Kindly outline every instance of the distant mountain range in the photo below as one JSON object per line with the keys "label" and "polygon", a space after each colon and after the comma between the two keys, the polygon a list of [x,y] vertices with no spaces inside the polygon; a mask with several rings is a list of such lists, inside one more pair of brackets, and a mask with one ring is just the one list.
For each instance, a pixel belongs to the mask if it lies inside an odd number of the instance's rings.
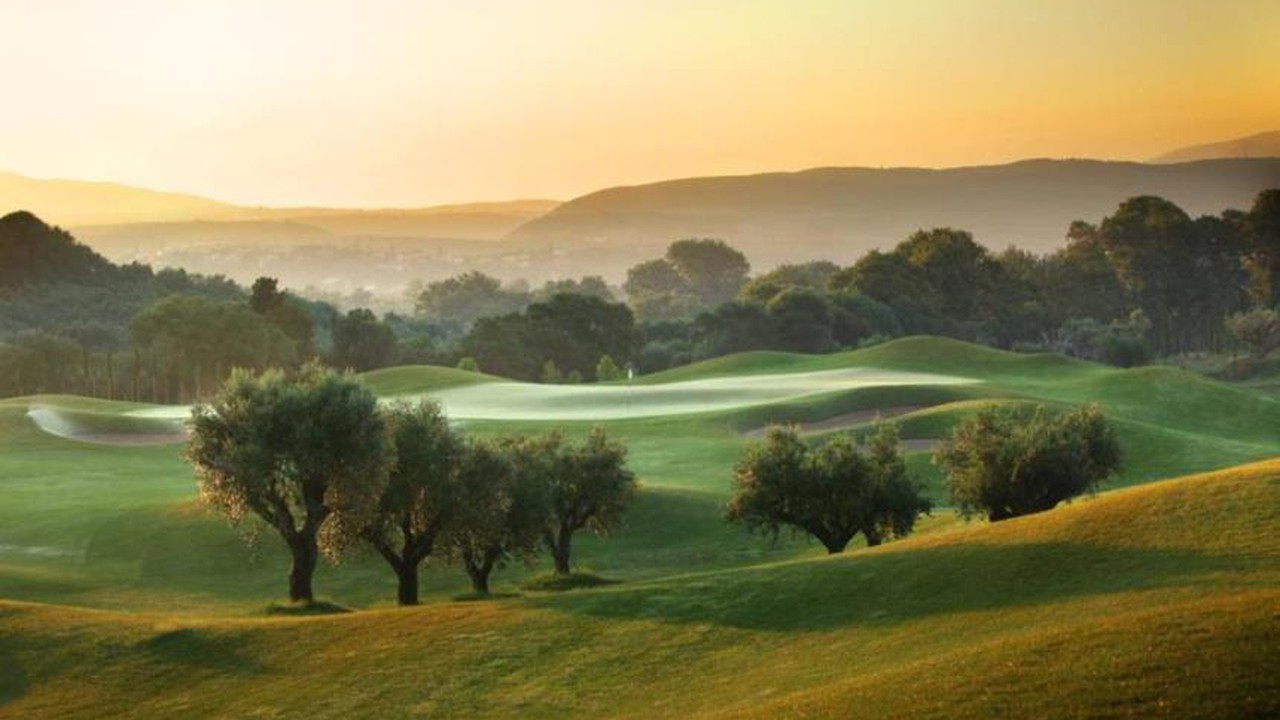
{"label": "distant mountain range", "polygon": [[1128,197],[1145,194],[1163,195],[1193,214],[1218,213],[1227,208],[1247,208],[1259,191],[1280,185],[1280,131],[1169,152],[1148,163],[1037,159],[999,165],[938,169],[908,168],[829,168],[739,176],[689,178],[600,190],[563,203],[541,199],[406,209],[272,208],[241,206],[191,195],[154,191],[110,183],[34,179],[0,172],[0,213],[22,208],[64,228],[115,262],[141,261],[230,275],[246,283],[259,273],[274,273],[295,287],[313,284],[344,293],[361,286],[383,292],[476,267],[508,279],[541,280],[590,273],[618,280],[630,264],[659,255],[668,243],[684,237],[720,237],[743,250],[758,270],[781,263],[823,258],[847,264],[871,249],[892,246],[917,229],[949,226],[970,230],[978,241],[997,249],[1012,243],[1038,252],[1058,248],[1072,220],[1098,221]]}
{"label": "distant mountain range", "polygon": [[1280,157],[1280,131],[1270,131],[1227,141],[1196,145],[1178,149],[1163,154],[1151,159],[1151,163],[1173,163],[1222,158],[1247,158]]}
{"label": "distant mountain range", "polygon": [[[321,231],[354,235],[490,239],[499,237],[526,220],[543,214],[559,203],[551,200],[525,200],[447,205],[404,209],[361,209],[306,207],[267,208],[236,205],[187,194],[164,192],[111,183],[31,178],[11,173],[0,173],[0,211],[23,209],[64,227],[135,225],[141,223],[151,226],[161,223],[252,223],[287,222],[309,226]],[[296,230],[281,229],[282,236],[297,235]],[[232,233],[243,235],[244,227]]]}
{"label": "distant mountain range", "polygon": [[919,228],[950,226],[971,231],[977,240],[997,249],[1012,243],[1038,252],[1059,247],[1072,220],[1098,221],[1128,197],[1150,193],[1166,197],[1193,214],[1217,213],[1229,207],[1247,208],[1260,190],[1280,186],[1280,158],[1208,160],[1174,165],[1086,160],[1031,160],[1002,165],[944,169],[894,168],[824,168],[791,173],[685,179],[605,190],[572,200],[510,232],[508,239],[528,244],[546,243],[565,248],[609,245],[634,256],[652,256],[669,241],[684,237],[720,237],[742,249],[757,267],[818,257],[846,263],[873,248],[891,246]]}

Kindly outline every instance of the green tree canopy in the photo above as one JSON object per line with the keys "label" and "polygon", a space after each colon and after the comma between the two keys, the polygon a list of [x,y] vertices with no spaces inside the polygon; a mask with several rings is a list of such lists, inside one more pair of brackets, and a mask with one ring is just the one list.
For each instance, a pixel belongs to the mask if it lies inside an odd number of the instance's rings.
{"label": "green tree canopy", "polygon": [[748,277],[750,266],[745,256],[722,240],[714,239],[685,239],[673,243],[668,247],[665,258],[681,277],[688,291],[700,298],[705,307],[712,308],[734,299]]}
{"label": "green tree canopy", "polygon": [[595,371],[595,379],[599,382],[607,382],[621,380],[627,378],[627,373],[621,368],[617,364],[610,355],[604,354],[597,363]]}
{"label": "green tree canopy", "polygon": [[432,320],[457,323],[467,327],[481,318],[494,317],[520,311],[530,302],[528,293],[515,290],[504,289],[498,279],[476,271],[471,271],[448,279],[429,283],[416,299],[416,310],[418,314]]}
{"label": "green tree canopy", "polygon": [[586,527],[598,534],[606,534],[619,526],[626,510],[640,489],[634,475],[626,466],[626,447],[610,440],[603,429],[596,428],[580,443],[568,441],[559,433],[510,441],[508,448],[521,481],[545,486],[547,509],[547,521],[542,533],[542,541],[553,557],[557,574],[568,575],[571,571],[571,547],[574,534]]}
{"label": "green tree canopy", "polygon": [[445,554],[464,568],[476,593],[482,595],[489,594],[491,571],[513,559],[530,559],[536,554],[546,522],[545,486],[540,483],[524,481],[517,474],[509,453],[493,441],[469,440],[464,443],[457,467],[457,513],[440,537],[439,542]]}
{"label": "green tree canopy", "polygon": [[803,532],[819,540],[830,554],[842,552],[857,533],[863,532],[870,546],[880,543],[884,537],[907,535],[913,529],[917,517],[931,508],[918,481],[907,472],[893,428],[880,427],[869,448],[861,449],[849,435],[838,435],[812,448],[802,441],[794,427],[771,426],[762,442],[750,444],[735,469],[735,494],[724,511],[728,520],[745,524],[748,529],[775,538],[784,527]]}
{"label": "green tree canopy", "polygon": [[1247,348],[1254,357],[1259,360],[1266,358],[1271,352],[1280,347],[1280,312],[1274,309],[1256,308],[1249,311],[1235,314],[1227,318],[1227,327],[1235,339]]}
{"label": "green tree canopy", "polygon": [[334,316],[332,326],[332,344],[331,363],[336,367],[362,372],[388,366],[394,363],[397,346],[397,336],[388,324],[378,319],[371,310],[360,308],[351,310],[344,316]]}
{"label": "green tree canopy", "polygon": [[390,453],[385,424],[372,393],[354,380],[312,364],[291,376],[274,370],[257,375],[237,370],[213,400],[192,410],[192,436],[185,453],[194,467],[202,501],[237,521],[253,514],[281,535],[293,558],[289,576],[289,598],[294,601],[313,601],[312,577],[321,552],[335,558],[368,523],[382,493]]}
{"label": "green tree canopy", "polygon": [[1264,306],[1280,306],[1280,188],[1265,190],[1258,195],[1244,222],[1247,228],[1250,255],[1249,262],[1254,278],[1254,298]]}
{"label": "green tree canopy", "polygon": [[986,407],[958,425],[949,440],[935,453],[934,461],[947,475],[953,501],[966,516],[982,512],[991,522],[1052,509],[1063,501],[1095,489],[1100,482],[1120,470],[1122,450],[1113,430],[1098,406],[1086,406],[1068,413],[1053,413],[1046,407],[997,406]]}
{"label": "green tree canopy", "polygon": [[791,288],[806,288],[820,291],[825,290],[829,281],[840,269],[838,265],[829,261],[812,261],[799,264],[784,264],[768,272],[751,279],[739,290],[738,300],[745,302],[767,303],[784,290]]}
{"label": "green tree canopy", "polygon": [[[624,362],[630,361],[640,344],[640,335],[630,310],[625,304],[604,302],[598,298],[578,295],[557,295],[547,302],[531,304],[526,312],[484,319],[477,322],[463,342],[463,352],[475,359],[485,371],[517,379],[556,382],[576,371],[580,377],[593,377],[599,358],[606,354]],[[549,372],[553,364],[557,373]]]}
{"label": "green tree canopy", "polygon": [[398,403],[386,408],[383,413],[394,450],[394,461],[375,511],[360,534],[390,564],[398,579],[398,602],[402,605],[418,604],[418,577],[420,565],[433,553],[437,539],[448,524],[456,518],[460,492],[458,485],[458,467],[463,450],[461,439],[452,431],[438,404],[429,400],[414,404]]}

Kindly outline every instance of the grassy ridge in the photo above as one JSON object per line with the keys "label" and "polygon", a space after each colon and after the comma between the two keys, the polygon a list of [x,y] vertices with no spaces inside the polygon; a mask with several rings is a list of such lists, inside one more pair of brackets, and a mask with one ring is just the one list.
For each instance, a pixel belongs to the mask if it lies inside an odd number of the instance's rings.
{"label": "grassy ridge", "polygon": [[419,365],[388,368],[364,373],[360,377],[372,390],[380,395],[399,395],[430,392],[488,382],[499,382],[505,379],[489,375],[452,368]]}
{"label": "grassy ridge", "polygon": [[739,569],[697,573],[588,591],[317,618],[237,620],[112,613],[6,602],[0,609],[0,714],[28,717],[201,715],[332,718],[356,716],[519,717],[1027,717],[1267,717],[1280,711],[1280,690],[1270,672],[1280,660],[1280,628],[1274,622],[1280,595],[1280,460],[1111,493],[1020,520],[963,526],[839,557],[796,559]]}

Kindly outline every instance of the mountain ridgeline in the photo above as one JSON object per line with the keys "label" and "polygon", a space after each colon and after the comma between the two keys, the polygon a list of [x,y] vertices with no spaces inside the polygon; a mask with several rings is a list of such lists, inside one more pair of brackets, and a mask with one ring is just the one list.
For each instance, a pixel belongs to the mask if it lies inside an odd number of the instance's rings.
{"label": "mountain ridgeline", "polygon": [[1010,244],[1041,252],[1059,248],[1073,220],[1095,221],[1114,209],[1117,198],[1158,194],[1195,215],[1247,207],[1260,190],[1280,185],[1280,158],[1211,160],[1165,165],[1087,160],[1029,160],[1012,164],[935,170],[915,168],[825,168],[789,173],[683,179],[600,191],[572,200],[514,230],[508,237],[528,244],[547,243],[562,248],[608,246],[628,260],[649,256],[674,239],[685,237],[721,237],[745,252],[757,268],[816,258],[848,263],[871,249],[890,247],[921,228],[950,226],[969,230],[978,241],[996,250]]}
{"label": "mountain ridgeline", "polygon": [[1151,159],[1151,163],[1182,163],[1210,159],[1233,158],[1270,158],[1280,157],[1280,129],[1225,141],[1200,144],[1176,149],[1162,154]]}

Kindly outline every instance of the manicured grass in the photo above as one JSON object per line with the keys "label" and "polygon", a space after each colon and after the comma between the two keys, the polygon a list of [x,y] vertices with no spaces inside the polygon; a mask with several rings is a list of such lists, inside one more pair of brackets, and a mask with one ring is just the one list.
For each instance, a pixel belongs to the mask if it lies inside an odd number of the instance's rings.
{"label": "manicured grass", "polygon": [[397,395],[435,391],[481,383],[502,381],[502,378],[453,368],[433,366],[416,365],[388,368],[369,372],[362,375],[363,380],[376,392],[381,395]]}
{"label": "manicured grass", "polygon": [[[152,434],[185,411],[57,396],[0,400],[0,717],[891,717],[1273,717],[1280,713],[1280,624],[1280,459],[1159,483],[1176,475],[1280,456],[1280,400],[1259,388],[1221,383],[1169,368],[1118,370],[1047,355],[1016,355],[937,338],[913,338],[828,357],[751,352],[637,379],[635,386],[532,386],[446,368],[398,367],[364,376],[384,398],[429,395],[481,409],[459,425],[475,435],[559,430],[579,436],[598,423],[626,442],[645,489],[622,530],[607,539],[583,535],[574,548],[580,572],[568,581],[547,578],[544,567],[509,566],[497,574],[494,599],[473,599],[459,570],[431,563],[422,577],[423,608],[393,609],[394,578],[379,558],[358,554],[318,573],[319,608],[280,604],[288,560],[278,538],[266,530],[247,548],[242,533],[200,506],[179,444],[133,447],[88,444],[43,432],[27,415],[33,405],[89,434]],[[908,539],[828,558],[818,546],[790,537],[773,546],[720,520],[732,467],[751,431],[771,421],[810,422],[893,407],[904,438],[939,438],[968,413],[991,402],[1067,406],[1097,401],[1114,420],[1127,453],[1126,470],[1104,493],[1045,513],[993,525],[962,522],[943,506]],[[941,504],[946,488],[925,451],[907,458]]]}
{"label": "manicured grass", "polygon": [[[639,379],[631,402],[654,411],[699,399],[709,410],[613,419],[547,419],[576,408],[588,414],[613,407],[625,386],[530,386],[448,368],[404,367],[367,374],[364,381],[388,397],[482,393],[476,400],[509,416],[502,419],[463,419],[462,429],[477,434],[561,430],[580,435],[599,423],[630,446],[630,463],[644,482],[643,498],[620,533],[609,539],[585,537],[576,546],[575,560],[606,577],[632,581],[822,554],[815,545],[788,540],[773,548],[720,520],[733,465],[747,439],[742,433],[772,421],[812,421],[875,408],[919,407],[895,420],[906,438],[940,438],[959,420],[987,402],[1049,403],[1058,407],[1098,401],[1118,426],[1127,456],[1124,474],[1107,487],[1118,487],[1280,455],[1280,401],[1264,393],[1166,368],[1119,370],[1048,355],[1018,355],[939,338],[910,338],[855,352],[818,356],[766,353],[735,355]],[[41,432],[25,415],[32,405],[53,409],[93,429],[144,433],[167,421],[145,406],[57,396],[0,401],[0,597],[116,609],[200,613],[253,614],[280,595],[288,560],[275,535],[263,533],[250,551],[236,530],[197,506],[191,469],[180,458],[181,446],[113,447],[74,442]],[[378,558],[356,555],[337,568],[322,568],[316,590],[343,605],[364,608],[388,603],[395,595],[391,574]],[[467,588],[457,569],[431,566],[422,578],[426,600],[448,600]],[[909,466],[925,477],[934,502],[946,504],[947,490],[925,451],[910,455]],[[972,380],[963,384],[865,385],[867,379],[909,378],[903,372]],[[498,588],[507,592],[540,569],[517,565],[498,572]],[[944,510],[923,526],[934,530],[954,521]]]}
{"label": "manicured grass", "polygon": [[1280,460],[1114,492],[997,525],[973,523],[835,557],[804,557],[571,592],[317,617],[281,618],[176,618],[167,614],[110,612],[0,601],[0,713],[23,717],[182,716],[313,718],[378,717],[845,717],[853,718],[1126,717],[1262,718],[1280,713],[1280,686],[1273,675],[1280,658],[1280,535]]}

